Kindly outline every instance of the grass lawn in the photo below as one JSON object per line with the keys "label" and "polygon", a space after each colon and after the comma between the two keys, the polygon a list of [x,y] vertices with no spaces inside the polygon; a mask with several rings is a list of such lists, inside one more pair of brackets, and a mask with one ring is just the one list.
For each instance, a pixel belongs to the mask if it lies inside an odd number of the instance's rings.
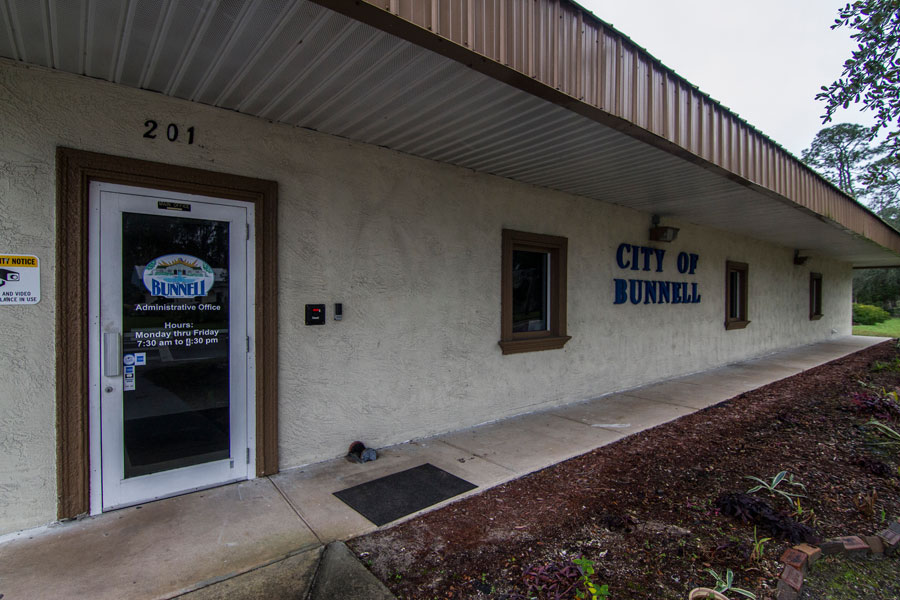
{"label": "grass lawn", "polygon": [[893,318],[875,325],[861,325],[853,326],[852,330],[854,335],[880,336],[885,337],[900,338],[900,318]]}

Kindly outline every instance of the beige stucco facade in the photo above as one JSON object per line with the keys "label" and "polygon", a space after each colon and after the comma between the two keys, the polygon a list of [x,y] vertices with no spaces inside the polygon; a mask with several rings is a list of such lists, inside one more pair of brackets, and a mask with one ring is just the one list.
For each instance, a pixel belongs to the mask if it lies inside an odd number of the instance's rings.
{"label": "beige stucco facade", "polygon": [[[55,295],[55,151],[60,146],[272,180],[278,182],[279,448],[281,469],[339,456],[356,438],[377,447],[588,398],[786,348],[850,334],[851,266],[813,256],[802,266],[794,266],[792,249],[670,220],[664,222],[682,229],[672,244],[646,242],[651,215],[322,134],[85,78],[0,60],[0,253],[36,254],[41,260],[42,300],[37,306],[0,308],[0,534],[52,522],[56,515],[55,310],[64,299]],[[568,238],[568,343],[563,349],[503,356],[497,343],[500,335],[501,231],[506,228]],[[614,278],[659,279],[697,283],[702,302],[676,305],[614,304]],[[725,260],[749,263],[749,327],[739,330],[724,330]],[[616,251],[621,242],[665,248],[664,273],[624,271],[616,265]],[[344,320],[319,327],[303,326],[304,303],[344,303]],[[143,138],[147,118],[195,130],[194,144]],[[823,274],[824,318],[812,322],[809,315],[809,272]],[[700,255],[695,276],[677,272],[675,258],[681,251]]]}

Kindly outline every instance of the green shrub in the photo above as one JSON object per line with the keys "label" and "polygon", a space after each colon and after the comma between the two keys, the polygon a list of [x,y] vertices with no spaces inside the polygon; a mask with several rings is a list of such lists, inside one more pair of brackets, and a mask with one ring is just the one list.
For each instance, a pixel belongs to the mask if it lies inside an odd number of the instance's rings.
{"label": "green shrub", "polygon": [[852,307],[853,309],[853,324],[872,325],[888,320],[891,316],[888,312],[876,306],[854,303]]}

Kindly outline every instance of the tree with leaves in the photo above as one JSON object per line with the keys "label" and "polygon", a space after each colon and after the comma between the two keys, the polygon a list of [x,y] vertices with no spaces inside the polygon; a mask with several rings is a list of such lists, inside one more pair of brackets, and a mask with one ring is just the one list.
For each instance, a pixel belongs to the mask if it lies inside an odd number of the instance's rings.
{"label": "tree with leaves", "polygon": [[[854,270],[853,279],[853,297],[855,302],[879,306],[889,309],[895,309],[900,298],[900,269],[892,268]],[[878,211],[880,217],[896,229],[900,229],[900,206],[895,203]]]}
{"label": "tree with leaves", "polygon": [[897,123],[900,118],[900,37],[900,0],[856,0],[842,8],[831,29],[846,27],[853,29],[851,36],[857,43],[857,48],[845,62],[841,77],[829,86],[824,86],[816,98],[826,103],[825,123],[829,122],[838,108],[846,108],[852,103],[863,103],[863,110],[871,110],[875,113],[876,123],[870,130],[870,139],[874,138],[882,129],[887,129],[893,155],[900,147],[900,128]]}
{"label": "tree with leaves", "polygon": [[[818,132],[810,146],[802,152],[802,160],[847,193],[864,202],[885,221],[895,228],[900,229],[900,165],[886,142],[876,145],[870,140],[868,128],[861,125],[845,123],[825,128]],[[854,272],[853,293],[855,301],[892,309],[900,297],[900,269],[865,269]]]}
{"label": "tree with leaves", "polygon": [[[857,47],[845,62],[840,78],[822,89],[816,98],[826,103],[824,123],[829,123],[838,109],[861,103],[864,109],[875,112],[875,125],[868,129],[867,138],[871,143],[883,129],[888,134],[885,142],[872,154],[865,158],[853,153],[855,146],[851,144],[842,156],[838,147],[839,137],[834,140],[833,155],[816,148],[816,141],[803,155],[803,160],[814,167],[848,193],[863,200],[883,219],[897,229],[900,224],[900,57],[900,0],[857,0],[840,9],[832,29],[850,28]],[[856,272],[854,276],[854,296],[857,301],[891,306],[900,296],[900,269],[873,269]],[[862,170],[859,161],[872,160]]]}
{"label": "tree with leaves", "polygon": [[858,186],[857,181],[865,178],[868,161],[877,153],[877,149],[870,144],[867,127],[861,125],[848,123],[842,123],[819,130],[809,148],[802,151],[801,157],[804,162],[811,166],[849,195],[856,197],[866,190],[860,181]]}
{"label": "tree with leaves", "polygon": [[895,154],[889,152],[880,158],[870,163],[860,177],[862,183],[865,187],[865,200],[869,207],[896,229],[900,229],[900,187],[900,162]]}
{"label": "tree with leaves", "polygon": [[855,302],[877,306],[892,311],[897,305],[900,294],[900,269],[876,268],[878,269],[865,269],[855,270],[853,274],[853,297]]}
{"label": "tree with leaves", "polygon": [[868,127],[856,124],[842,123],[822,129],[818,132],[809,147],[801,152],[802,160],[845,192],[865,204],[897,229],[898,223],[893,220],[900,209],[900,163],[887,142],[876,144],[870,140]]}
{"label": "tree with leaves", "polygon": [[870,140],[868,128],[854,123],[839,123],[820,130],[807,149],[801,153],[802,160],[842,190],[867,205],[876,213],[896,228],[898,224],[888,217],[900,211],[900,163],[887,142],[876,144]]}

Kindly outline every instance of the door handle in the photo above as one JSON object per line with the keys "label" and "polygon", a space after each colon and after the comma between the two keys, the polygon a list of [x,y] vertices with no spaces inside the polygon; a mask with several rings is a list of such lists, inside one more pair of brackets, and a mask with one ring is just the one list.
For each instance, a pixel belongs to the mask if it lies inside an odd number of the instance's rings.
{"label": "door handle", "polygon": [[104,333],[103,342],[103,369],[105,377],[116,377],[121,375],[122,353],[120,335],[117,331],[113,333]]}

